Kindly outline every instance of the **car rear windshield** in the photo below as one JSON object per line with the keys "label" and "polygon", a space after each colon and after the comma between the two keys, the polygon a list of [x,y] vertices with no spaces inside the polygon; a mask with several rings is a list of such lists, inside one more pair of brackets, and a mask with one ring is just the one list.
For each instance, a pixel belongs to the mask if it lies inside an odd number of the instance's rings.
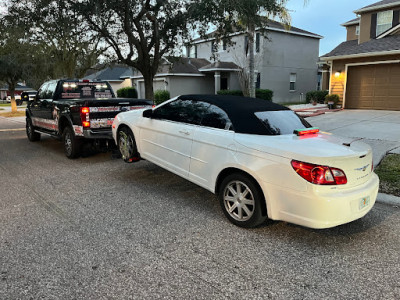
{"label": "car rear windshield", "polygon": [[293,134],[294,129],[302,129],[312,127],[309,123],[290,110],[285,110],[281,111],[270,111],[256,112],[255,114],[257,117],[267,129],[270,135],[276,135]]}
{"label": "car rear windshield", "polygon": [[95,98],[99,99],[104,98],[111,98],[113,97],[110,86],[104,82],[64,82],[61,87],[61,91],[60,98],[65,99],[74,99],[91,98]]}

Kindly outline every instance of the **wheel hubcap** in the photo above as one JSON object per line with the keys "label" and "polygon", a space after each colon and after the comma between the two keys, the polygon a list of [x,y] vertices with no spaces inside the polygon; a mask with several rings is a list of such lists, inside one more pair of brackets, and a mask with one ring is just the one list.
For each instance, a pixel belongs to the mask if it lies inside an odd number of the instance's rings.
{"label": "wheel hubcap", "polygon": [[225,208],[231,217],[238,221],[245,221],[249,220],[252,216],[254,212],[255,207],[255,203],[254,198],[252,192],[248,186],[244,183],[240,181],[232,181],[225,187],[224,194],[224,202]]}
{"label": "wheel hubcap", "polygon": [[133,141],[131,137],[124,132],[122,131],[120,132],[119,145],[119,149],[124,160],[125,159],[129,159],[132,154],[133,148]]}
{"label": "wheel hubcap", "polygon": [[71,137],[69,133],[67,133],[65,137],[65,148],[68,154],[71,153],[72,149],[72,144]]}

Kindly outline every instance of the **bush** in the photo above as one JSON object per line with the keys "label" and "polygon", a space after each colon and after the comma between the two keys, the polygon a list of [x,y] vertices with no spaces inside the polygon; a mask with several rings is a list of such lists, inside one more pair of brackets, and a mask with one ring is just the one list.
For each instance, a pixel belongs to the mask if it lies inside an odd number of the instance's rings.
{"label": "bush", "polygon": [[163,90],[156,90],[154,93],[154,101],[157,106],[165,101],[170,99],[170,95],[169,91]]}
{"label": "bush", "polygon": [[335,109],[339,101],[340,100],[339,95],[335,94],[329,94],[331,95],[326,95],[325,100],[325,104],[328,104],[328,102],[334,102],[333,108],[334,107]]}
{"label": "bush", "polygon": [[[273,93],[273,91],[268,89],[256,89],[256,98],[272,101]],[[221,90],[216,93],[219,95],[226,95],[239,96],[243,96],[243,92],[240,90]]]}
{"label": "bush", "polygon": [[256,89],[256,98],[262,99],[270,101],[272,101],[273,95],[273,91],[268,89]]}
{"label": "bush", "polygon": [[136,89],[133,87],[126,87],[117,90],[117,96],[121,98],[137,98],[138,96]]}
{"label": "bush", "polygon": [[219,95],[226,95],[239,96],[243,96],[243,92],[240,90],[221,90],[216,93]]}
{"label": "bush", "polygon": [[324,103],[326,95],[327,96],[329,92],[330,91],[310,91],[306,93],[306,99],[307,103],[314,102],[312,101],[316,101],[319,103]]}

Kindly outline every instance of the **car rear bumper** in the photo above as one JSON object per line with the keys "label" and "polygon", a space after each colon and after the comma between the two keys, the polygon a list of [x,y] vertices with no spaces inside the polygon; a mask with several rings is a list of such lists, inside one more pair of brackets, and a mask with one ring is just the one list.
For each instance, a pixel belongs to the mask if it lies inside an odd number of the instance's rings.
{"label": "car rear bumper", "polygon": [[266,197],[267,205],[270,200],[268,207],[269,218],[277,220],[280,220],[316,229],[330,228],[356,220],[366,215],[372,208],[375,203],[377,197],[379,186],[379,179],[377,175],[373,173],[369,181],[359,186],[345,190],[335,189],[321,193],[317,190],[313,190],[306,192],[302,192],[280,189],[271,189],[270,185],[266,190],[270,189]]}

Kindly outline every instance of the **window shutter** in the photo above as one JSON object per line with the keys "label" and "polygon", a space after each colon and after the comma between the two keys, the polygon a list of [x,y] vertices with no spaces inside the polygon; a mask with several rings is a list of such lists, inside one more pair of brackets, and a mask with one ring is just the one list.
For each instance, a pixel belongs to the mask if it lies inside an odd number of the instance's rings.
{"label": "window shutter", "polygon": [[399,18],[400,16],[400,10],[397,10],[393,11],[393,18],[392,25],[393,27],[399,24],[400,22]]}
{"label": "window shutter", "polygon": [[197,45],[193,46],[195,47],[195,57],[196,59],[198,55],[197,50]]}
{"label": "window shutter", "polygon": [[248,53],[248,42],[249,40],[247,34],[245,37],[244,49],[246,54]]}
{"label": "window shutter", "polygon": [[375,37],[376,39],[376,35],[377,19],[377,13],[375,13],[371,15],[371,21],[370,38],[374,39]]}
{"label": "window shutter", "polygon": [[260,51],[260,33],[256,33],[256,52],[259,53]]}

